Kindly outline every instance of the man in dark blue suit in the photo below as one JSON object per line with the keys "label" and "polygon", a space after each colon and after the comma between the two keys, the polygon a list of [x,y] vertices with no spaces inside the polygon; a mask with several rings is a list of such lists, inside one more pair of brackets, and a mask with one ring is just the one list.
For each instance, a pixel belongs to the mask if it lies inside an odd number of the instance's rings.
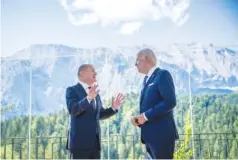
{"label": "man in dark blue suit", "polygon": [[178,135],[174,120],[173,109],[176,105],[176,100],[174,83],[170,73],[166,70],[161,69],[156,67],[156,57],[154,53],[151,49],[145,49],[140,51],[137,55],[136,66],[139,72],[145,75],[141,92],[140,101],[140,115],[133,117],[131,121],[133,125],[141,127],[141,137],[142,143],[144,143],[148,154],[150,158],[155,159],[172,159],[175,146],[175,140],[178,139]]}
{"label": "man in dark blue suit", "polygon": [[85,65],[80,66],[78,70],[78,74],[79,82],[75,85],[67,88],[66,93],[66,98],[67,108],[70,115],[70,127],[68,135],[67,144],[67,148],[71,154],[71,158],[76,159],[100,159],[101,141],[101,134],[99,120],[105,119],[113,116],[124,102],[124,98],[123,94],[119,93],[116,98],[112,98],[112,107],[107,109],[102,108],[102,103],[99,95],[99,91],[96,84],[96,73],[92,65],[88,64],[83,64]]}

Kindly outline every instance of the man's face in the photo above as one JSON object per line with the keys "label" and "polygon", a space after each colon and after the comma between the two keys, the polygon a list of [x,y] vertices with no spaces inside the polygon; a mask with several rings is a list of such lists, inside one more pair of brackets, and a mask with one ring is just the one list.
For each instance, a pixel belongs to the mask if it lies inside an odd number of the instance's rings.
{"label": "man's face", "polygon": [[138,53],[137,56],[135,64],[136,68],[137,66],[138,72],[139,72],[143,74],[146,74],[146,56],[140,53]]}
{"label": "man's face", "polygon": [[83,69],[82,74],[83,78],[85,81],[86,82],[92,85],[92,84],[96,82],[96,77],[97,73],[95,71],[94,67],[90,65],[91,66],[88,66],[84,71]]}

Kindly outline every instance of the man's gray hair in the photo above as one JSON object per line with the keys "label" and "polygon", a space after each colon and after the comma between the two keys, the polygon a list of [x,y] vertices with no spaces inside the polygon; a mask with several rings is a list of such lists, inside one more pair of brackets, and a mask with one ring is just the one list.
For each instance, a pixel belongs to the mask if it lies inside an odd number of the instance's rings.
{"label": "man's gray hair", "polygon": [[142,49],[139,53],[144,55],[150,57],[154,65],[156,65],[157,60],[155,54],[151,49],[147,48],[143,49]]}
{"label": "man's gray hair", "polygon": [[78,76],[80,76],[80,72],[86,69],[90,66],[92,65],[90,64],[82,64],[78,69]]}

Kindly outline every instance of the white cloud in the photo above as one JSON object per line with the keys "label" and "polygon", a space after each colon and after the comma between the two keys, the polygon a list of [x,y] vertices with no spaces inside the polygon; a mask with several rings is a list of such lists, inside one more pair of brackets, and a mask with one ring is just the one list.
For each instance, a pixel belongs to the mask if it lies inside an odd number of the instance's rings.
{"label": "white cloud", "polygon": [[147,21],[155,21],[159,20],[164,17],[172,18],[170,19],[178,25],[181,25],[187,21],[189,17],[186,12],[189,6],[189,0],[73,0],[70,4],[68,0],[61,0],[61,4],[67,12],[69,20],[72,24],[76,25],[93,24],[98,23],[104,27],[112,25],[121,26],[120,30],[122,34],[132,34],[137,31]]}
{"label": "white cloud", "polygon": [[181,26],[182,25],[188,20],[189,16],[190,15],[186,15],[177,21],[177,25]]}
{"label": "white cloud", "polygon": [[121,30],[120,30],[122,34],[128,35],[132,34],[137,31],[139,30],[142,25],[142,23],[140,22],[129,22],[131,23],[126,23],[122,25]]}

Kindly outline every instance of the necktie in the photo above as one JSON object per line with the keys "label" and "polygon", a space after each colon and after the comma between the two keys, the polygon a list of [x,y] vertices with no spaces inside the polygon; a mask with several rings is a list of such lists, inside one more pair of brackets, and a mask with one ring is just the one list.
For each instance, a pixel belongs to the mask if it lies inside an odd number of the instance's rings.
{"label": "necktie", "polygon": [[[93,108],[96,112],[96,102],[94,98],[91,102],[92,106],[93,104]],[[88,89],[91,89],[91,86],[89,86]]]}
{"label": "necktie", "polygon": [[143,93],[144,88],[146,84],[146,82],[148,78],[147,74],[144,78],[143,83],[142,90],[141,88],[140,100],[141,100]]}
{"label": "necktie", "polygon": [[96,112],[96,104],[94,98],[91,102],[93,106],[93,108]]}
{"label": "necktie", "polygon": [[143,91],[146,84],[146,83],[148,76],[147,75],[144,77],[142,89],[141,91],[141,95]]}
{"label": "necktie", "polygon": [[146,84],[146,82],[148,78],[147,74],[144,78],[143,83],[143,89]]}

